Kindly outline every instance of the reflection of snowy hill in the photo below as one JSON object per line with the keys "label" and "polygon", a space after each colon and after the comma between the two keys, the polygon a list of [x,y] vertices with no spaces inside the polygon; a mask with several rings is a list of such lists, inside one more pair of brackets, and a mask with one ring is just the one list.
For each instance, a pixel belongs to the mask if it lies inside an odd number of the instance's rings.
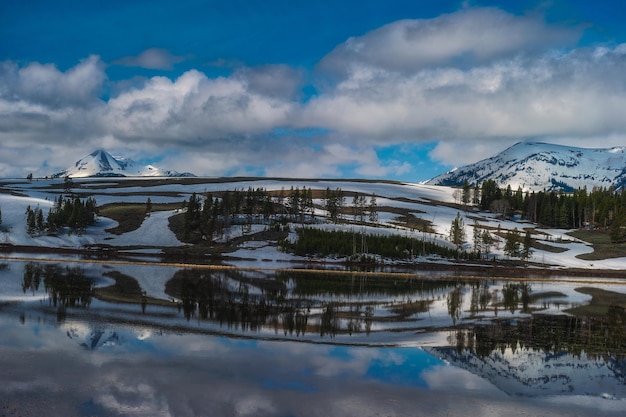
{"label": "reflection of snowy hill", "polygon": [[565,352],[555,354],[531,349],[516,349],[515,353],[508,347],[504,352],[496,350],[486,357],[481,357],[465,349],[459,353],[455,347],[443,347],[439,348],[425,348],[429,353],[488,380],[503,391],[511,395],[522,396],[544,396],[562,394],[597,396],[620,399],[626,398],[626,360],[611,357],[606,361],[602,358],[587,358],[584,352],[579,358]]}
{"label": "reflection of snowy hill", "polygon": [[87,350],[93,350],[117,346],[123,343],[122,337],[115,331],[102,328],[92,328],[86,325],[78,323],[68,323],[63,326],[68,337],[78,343],[79,345]]}

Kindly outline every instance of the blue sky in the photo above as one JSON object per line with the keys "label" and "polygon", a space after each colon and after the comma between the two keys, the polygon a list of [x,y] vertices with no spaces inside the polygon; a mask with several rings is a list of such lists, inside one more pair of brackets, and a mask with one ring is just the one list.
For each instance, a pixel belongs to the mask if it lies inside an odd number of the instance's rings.
{"label": "blue sky", "polygon": [[582,146],[612,146],[625,144],[626,123],[621,111],[626,103],[626,44],[626,9],[618,2],[596,1],[318,1],[314,2],[266,1],[29,1],[0,3],[0,176],[48,175],[98,148],[167,168],[194,172],[199,175],[244,175],[314,177],[356,177],[422,181],[454,167],[480,160],[525,139]]}

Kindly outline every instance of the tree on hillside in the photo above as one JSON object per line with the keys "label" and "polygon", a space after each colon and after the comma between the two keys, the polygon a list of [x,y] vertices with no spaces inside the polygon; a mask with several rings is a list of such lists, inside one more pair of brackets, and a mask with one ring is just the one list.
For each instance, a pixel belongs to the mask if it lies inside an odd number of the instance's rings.
{"label": "tree on hillside", "polygon": [[481,192],[480,188],[478,184],[476,184],[473,190],[472,203],[473,205],[478,206],[480,203],[480,198]]}
{"label": "tree on hillside", "polygon": [[150,216],[150,214],[152,211],[152,204],[151,199],[149,196],[146,201],[146,206],[145,210],[146,212],[146,216]]}
{"label": "tree on hillside", "polygon": [[532,254],[532,236],[530,230],[526,230],[525,235],[523,242],[521,254],[521,258],[527,262],[530,258]]}
{"label": "tree on hillside", "polygon": [[619,214],[615,215],[611,225],[610,232],[609,232],[611,243],[618,243],[623,242],[626,238],[626,229],[625,225],[624,216]]}
{"label": "tree on hillside", "polygon": [[352,203],[352,209],[353,213],[354,221],[357,221],[357,218],[360,222],[364,222],[366,207],[367,204],[365,196],[355,193]]}
{"label": "tree on hillside", "polygon": [[335,190],[331,190],[329,187],[326,189],[325,202],[325,207],[328,213],[329,218],[335,223],[338,223],[341,211],[345,203],[345,199],[342,191],[339,187]]}
{"label": "tree on hillside", "polygon": [[456,218],[452,220],[450,231],[450,241],[456,246],[457,252],[457,257],[462,247],[465,242],[466,235],[465,232],[465,227],[463,219],[461,216],[460,212],[457,212]]}
{"label": "tree on hillside", "polygon": [[301,200],[299,186],[294,189],[292,185],[287,201],[288,211],[292,219],[295,219],[300,212]]}
{"label": "tree on hillside", "polygon": [[471,189],[469,184],[467,180],[464,183],[462,190],[462,195],[461,200],[464,205],[468,205],[470,203],[471,199],[471,195],[470,193]]}
{"label": "tree on hillside", "polygon": [[377,201],[375,196],[372,196],[369,203],[369,221],[373,223],[377,223],[378,221],[378,210]]}
{"label": "tree on hillside", "polygon": [[521,243],[520,235],[519,231],[516,227],[514,230],[507,232],[506,237],[504,249],[503,249],[505,254],[510,257],[520,257],[521,253],[520,249]]}
{"label": "tree on hillside", "polygon": [[479,225],[478,221],[475,220],[473,226],[473,248],[474,252],[477,257],[481,257],[480,256],[482,252],[482,230]]}
{"label": "tree on hillside", "polygon": [[483,230],[482,237],[482,246],[485,257],[488,258],[489,255],[492,247],[494,243],[494,239],[490,232],[487,230]]}

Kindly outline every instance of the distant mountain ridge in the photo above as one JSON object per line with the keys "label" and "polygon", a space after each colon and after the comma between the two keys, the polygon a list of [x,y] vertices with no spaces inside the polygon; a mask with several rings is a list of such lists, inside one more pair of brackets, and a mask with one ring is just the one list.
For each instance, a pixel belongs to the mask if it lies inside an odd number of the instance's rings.
{"label": "distant mountain ridge", "polygon": [[187,177],[196,175],[189,173],[180,173],[176,171],[168,170],[163,170],[152,165],[144,165],[127,158],[115,157],[104,150],[99,149],[77,161],[74,166],[70,167],[65,170],[54,175],[54,177],[67,177],[75,178],[98,177]]}
{"label": "distant mountain ridge", "polygon": [[467,181],[471,185],[481,184],[486,180],[494,180],[502,189],[510,185],[514,191],[520,186],[523,190],[538,191],[570,191],[586,187],[590,190],[596,187],[614,187],[618,189],[626,186],[626,147],[600,148],[582,148],[535,142],[520,142],[492,157],[448,172],[435,177],[424,183],[432,185],[461,186]]}

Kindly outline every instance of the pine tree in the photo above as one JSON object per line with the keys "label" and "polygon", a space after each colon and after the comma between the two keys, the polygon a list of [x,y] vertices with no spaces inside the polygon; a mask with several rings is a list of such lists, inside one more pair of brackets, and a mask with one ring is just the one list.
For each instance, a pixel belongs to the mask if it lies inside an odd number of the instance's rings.
{"label": "pine tree", "polygon": [[508,231],[506,237],[505,245],[503,250],[506,255],[510,257],[520,257],[520,236],[519,231],[516,227],[513,231]]}
{"label": "pine tree", "polygon": [[479,226],[479,224],[475,219],[473,226],[473,242],[474,252],[477,257],[480,257],[482,250],[482,230]]}
{"label": "pine tree", "polygon": [[151,199],[149,196],[146,201],[146,206],[145,210],[146,212],[146,216],[150,216],[150,215],[152,211],[152,204]]}
{"label": "pine tree", "polygon": [[464,183],[462,190],[462,195],[461,199],[463,204],[466,205],[470,204],[471,198],[470,191],[471,189],[469,184],[467,180]]}
{"label": "pine tree", "polygon": [[486,257],[488,257],[490,253],[491,248],[494,243],[494,239],[493,237],[488,230],[484,230],[482,234],[482,245],[485,256]]}
{"label": "pine tree", "polygon": [[377,201],[375,196],[370,197],[369,208],[369,221],[373,223],[377,223],[378,221],[378,212]]}
{"label": "pine tree", "polygon": [[36,228],[39,233],[42,233],[45,229],[44,221],[43,216],[43,212],[41,208],[37,208],[36,211]]}
{"label": "pine tree", "polygon": [[526,260],[527,261],[529,260],[532,254],[532,238],[531,234],[529,230],[526,230],[525,236],[523,241],[523,245],[521,255],[522,259]]}
{"label": "pine tree", "polygon": [[29,205],[26,210],[27,224],[27,233],[32,236],[35,232],[36,228],[36,219],[34,211],[31,209],[30,205]]}
{"label": "pine tree", "polygon": [[452,220],[450,231],[450,240],[456,247],[458,256],[465,241],[466,236],[465,231],[465,227],[463,219],[459,211],[454,219]]}

